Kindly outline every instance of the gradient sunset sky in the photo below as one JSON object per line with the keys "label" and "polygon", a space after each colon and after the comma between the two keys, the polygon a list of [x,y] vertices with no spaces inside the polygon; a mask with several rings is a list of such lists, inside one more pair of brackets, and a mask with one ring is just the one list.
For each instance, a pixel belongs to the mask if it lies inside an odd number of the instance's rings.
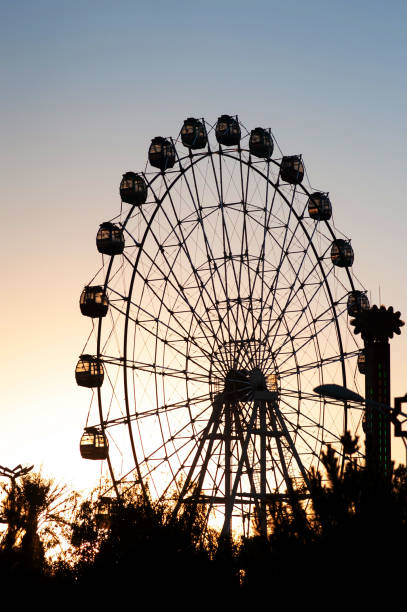
{"label": "gradient sunset sky", "polygon": [[[354,274],[369,291],[370,302],[394,306],[407,319],[407,255],[406,170],[407,42],[406,35],[407,3],[400,1],[251,1],[168,2],[17,0],[0,3],[2,94],[1,175],[2,229],[2,391],[0,441],[0,464],[13,468],[16,463],[42,465],[44,473],[81,488],[95,485],[101,466],[80,459],[78,446],[89,404],[89,394],[75,385],[74,367],[90,330],[90,322],[79,314],[79,294],[101,265],[94,237],[100,223],[114,216],[119,209],[118,187],[123,171],[144,169],[151,137],[177,135],[186,116],[206,117],[213,124],[221,113],[236,114],[249,129],[259,126],[271,127],[285,154],[302,153],[311,182],[330,193],[337,227],[351,238],[355,253]],[[403,328],[401,336],[392,341],[392,397],[407,393],[407,329]],[[405,461],[401,445],[394,445],[394,460]]]}

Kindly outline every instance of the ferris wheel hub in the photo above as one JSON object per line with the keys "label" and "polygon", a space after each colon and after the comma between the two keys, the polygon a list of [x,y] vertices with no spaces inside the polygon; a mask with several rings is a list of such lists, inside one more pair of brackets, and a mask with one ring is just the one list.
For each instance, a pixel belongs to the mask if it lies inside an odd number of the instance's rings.
{"label": "ferris wheel hub", "polygon": [[267,378],[260,368],[255,367],[251,370],[243,369],[229,369],[225,376],[224,381],[223,397],[225,401],[234,402],[243,402],[252,400],[258,392],[269,392],[267,384]]}

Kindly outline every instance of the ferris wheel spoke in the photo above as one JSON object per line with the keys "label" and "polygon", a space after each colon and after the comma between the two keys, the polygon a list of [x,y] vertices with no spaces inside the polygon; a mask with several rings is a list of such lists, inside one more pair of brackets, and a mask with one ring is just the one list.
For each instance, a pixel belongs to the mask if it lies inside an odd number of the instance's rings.
{"label": "ferris wheel spoke", "polygon": [[[280,316],[285,314],[289,305],[298,294],[298,292],[306,286],[306,282],[315,272],[314,268],[311,269],[298,287],[294,289],[299,278],[300,272],[302,271],[303,265],[307,257],[309,245],[305,249],[300,263],[297,267],[292,264],[288,254],[288,249],[285,251],[282,262],[286,258],[295,275],[290,287],[290,291],[285,304],[282,308],[280,306]],[[274,297],[277,293],[278,281],[281,271],[281,264],[280,266],[278,276],[273,284],[272,289],[274,293]],[[299,220],[292,235],[293,239],[296,229],[301,225]],[[271,320],[270,318],[268,328],[266,333],[269,334],[271,331],[270,326]],[[270,309],[271,314],[273,312],[274,302]],[[312,233],[309,240],[312,240],[313,235]],[[279,327],[277,325],[277,333]],[[270,292],[270,290],[267,298],[268,299]]]}
{"label": "ferris wheel spoke", "polygon": [[[245,222],[241,234],[240,253],[235,255],[227,255],[233,272],[233,281],[236,288],[236,297],[227,299],[228,306],[234,319],[234,341],[239,340],[244,343],[253,338],[254,318],[253,303],[257,302],[253,294],[253,288],[254,282],[251,278],[258,273],[258,259],[257,255],[249,256],[247,244],[247,228]],[[244,201],[240,206],[245,220],[247,216],[247,206]],[[225,233],[228,236],[228,229],[227,219],[223,213],[223,218],[225,226]],[[227,271],[228,267],[226,264],[225,276],[227,276]],[[247,345],[250,351],[252,347],[250,343]],[[229,295],[233,294],[232,289],[229,289]],[[228,244],[232,241],[227,237]],[[237,270],[234,262],[238,263]],[[252,325],[248,325],[251,319]],[[251,354],[252,359],[255,356]],[[261,303],[259,307],[261,310]]]}
{"label": "ferris wheel spoke", "polygon": [[[301,394],[299,394],[298,389],[286,387],[281,387],[281,395],[285,398],[289,397],[291,398],[298,399],[311,400],[315,401],[319,399],[318,395],[312,392],[301,391]],[[343,405],[343,402],[341,405],[338,401],[338,406]],[[298,410],[297,411],[298,414]]]}
{"label": "ferris wheel spoke", "polygon": [[336,354],[329,357],[321,357],[321,359],[299,365],[294,368],[289,368],[284,370],[279,367],[279,378],[282,380],[287,377],[290,377],[298,373],[304,372],[310,370],[317,369],[329,364],[339,362],[343,359],[349,359],[354,358],[358,356],[360,352],[359,350],[355,350],[346,352],[341,355]]}
{"label": "ferris wheel spoke", "polygon": [[[314,341],[316,336],[324,331],[333,324],[331,317],[324,325],[319,328],[317,334],[312,334],[306,337],[304,341],[301,345],[295,347],[296,352],[299,352],[306,347],[312,342]],[[300,334],[303,333],[305,328],[301,329],[296,334],[292,335],[287,331],[289,338],[282,343],[275,351],[276,356],[280,355],[281,356],[285,354],[282,349],[286,348],[287,343],[296,340],[301,340],[302,338]],[[280,366],[284,365],[290,358],[290,353],[286,358],[282,357],[282,361],[280,361]],[[340,358],[337,360],[343,363],[343,351],[339,353]]]}
{"label": "ferris wheel spoke", "polygon": [[[265,359],[265,352],[267,344],[268,330],[264,326],[263,318],[267,308],[269,315],[269,326],[272,319],[273,311],[273,306],[266,306],[271,296],[274,300],[274,290],[276,286],[276,279],[277,275],[281,274],[281,266],[275,265],[271,262],[268,262],[268,267],[272,270],[274,274],[272,282],[268,283],[266,279],[266,242],[267,238],[274,242],[278,250],[283,254],[284,248],[284,242],[280,241],[278,236],[274,234],[274,227],[271,226],[271,218],[274,217],[278,225],[281,229],[285,228],[284,240],[285,240],[288,227],[286,221],[275,216],[274,209],[278,190],[274,189],[270,203],[268,195],[269,188],[272,183],[270,180],[270,162],[267,163],[266,186],[266,194],[264,208],[264,220],[262,230],[262,243],[260,248],[259,261],[261,264],[261,275],[259,271],[260,266],[258,264],[257,273],[254,278],[253,287],[253,292],[255,291],[256,285],[260,281],[261,293],[261,302],[262,306],[257,319],[253,321],[253,329],[258,328],[260,332],[259,355],[259,361],[262,365]],[[260,223],[257,219],[255,223]]]}
{"label": "ferris wheel spoke", "polygon": [[[294,323],[289,327],[287,324],[287,341],[288,341],[303,331],[304,329],[309,327],[309,323],[306,324],[297,334],[293,335],[292,332],[301,320],[311,309],[310,307],[312,302],[317,298],[323,284],[321,281],[317,286],[313,294],[309,297],[305,297],[305,304],[307,304],[297,311],[292,311],[291,313],[299,312],[298,316]],[[323,317],[328,317],[325,321],[332,322],[333,318],[332,311],[332,304],[329,304],[317,317],[313,317],[312,324],[315,325],[319,321],[324,321]],[[286,321],[285,315],[288,314],[286,309],[284,315],[281,314],[277,317],[275,325],[277,325],[277,329],[274,331],[273,344],[275,340],[279,329],[279,326],[283,320]]]}
{"label": "ferris wheel spoke", "polygon": [[[186,439],[175,449],[169,454],[162,457],[154,457],[153,453],[146,455],[141,463],[141,467],[146,469],[146,475],[151,476],[158,472],[169,463],[172,465],[175,460],[179,461],[179,454],[190,446],[190,440]],[[185,462],[189,460],[189,458],[193,452],[193,448],[188,451],[188,453],[178,469],[174,471],[171,466],[171,474],[173,475],[165,489],[160,493],[157,492],[160,498],[165,498],[169,491],[175,484],[176,487],[180,486],[178,480],[181,480],[185,470]],[[164,450],[164,443],[153,452],[156,454]],[[150,465],[154,462],[153,466]]]}
{"label": "ferris wheel spoke", "polygon": [[[306,421],[310,424],[309,427],[305,424],[297,425],[291,421],[286,411],[282,416],[292,428],[296,435],[300,435],[300,433],[306,429],[308,438],[312,438],[320,444],[338,443],[340,438],[332,431],[328,429],[325,425],[313,418],[302,409],[301,414],[302,422]],[[327,441],[322,439],[322,437],[317,436],[313,433],[313,429],[323,432],[330,435],[331,439]],[[291,405],[289,404],[282,398],[283,403],[291,409],[292,409]],[[343,404],[342,406],[342,412],[343,410]],[[294,408],[293,412],[295,412]]]}
{"label": "ferris wheel spoke", "polygon": [[[195,313],[194,308],[186,295],[184,286],[179,282],[177,276],[174,271],[175,257],[173,263],[168,259],[164,245],[160,242],[155,234],[151,235],[156,244],[158,249],[155,259],[147,252],[145,253],[146,259],[150,261],[151,266],[154,267],[157,272],[163,274],[162,265],[156,260],[159,253],[161,257],[166,263],[169,272],[170,273],[162,277],[162,280],[171,287],[175,295],[180,296],[188,307],[189,311],[194,314]],[[172,224],[170,218],[166,214],[166,221],[171,227],[172,231],[181,245],[178,249],[182,250],[182,243],[179,236],[177,236],[175,227]],[[157,206],[161,206],[161,202],[157,195],[155,195],[157,203]],[[213,333],[213,330],[207,330],[206,333],[210,332]],[[182,222],[178,219],[177,224]],[[200,325],[202,323],[202,319],[199,322]],[[170,281],[170,274],[172,279]]]}
{"label": "ferris wheel spoke", "polygon": [[[228,298],[233,295],[232,287],[231,285],[233,281],[229,277],[228,270],[231,268],[235,286],[238,292],[238,298],[239,296],[239,288],[235,266],[235,261],[228,230],[228,226],[225,214],[225,197],[223,183],[223,176],[222,153],[220,148],[218,157],[219,161],[220,192],[220,204],[219,202],[222,224],[223,258],[223,263],[225,290],[225,295],[227,304],[226,309],[226,315],[227,329],[237,333],[240,328],[239,321],[239,310],[235,315],[235,311],[229,307]],[[233,318],[234,327],[231,326],[230,318]]]}
{"label": "ferris wheel spoke", "polygon": [[[264,211],[263,233],[259,259],[261,263],[261,272],[258,276],[260,284],[260,300],[262,307],[257,321],[253,321],[253,327],[255,330],[258,326],[260,330],[260,342],[264,341],[266,335],[263,331],[260,322],[263,316],[263,313],[265,309],[265,305],[269,295],[268,291],[266,296],[264,292],[268,289],[265,278],[265,263],[266,241],[268,234],[268,228],[277,192],[278,191],[274,190],[272,196],[270,204],[269,203],[270,175],[270,162],[267,163],[266,186],[265,192]],[[265,357],[261,353],[261,349],[259,349],[259,359],[260,361]]]}
{"label": "ferris wheel spoke", "polygon": [[[197,305],[192,305],[186,294],[184,286],[181,285],[174,271],[175,259],[173,264],[167,259],[164,246],[159,243],[156,237],[155,239],[160,252],[166,263],[170,274],[173,280],[169,280],[169,275],[162,279],[172,288],[174,292],[182,298],[193,317],[197,322],[200,327],[206,327],[205,333],[214,335],[215,331],[211,325],[211,321],[207,322],[197,315]],[[205,288],[205,284],[199,276],[198,271],[193,267],[193,272],[195,276],[198,287],[203,291],[199,293],[198,302],[203,299],[203,294],[207,295],[212,302],[212,298]],[[157,271],[162,273],[161,266],[151,256],[147,255],[148,258]]]}
{"label": "ferris wheel spoke", "polygon": [[[216,309],[216,301],[206,287],[207,283],[200,277],[198,268],[193,264],[191,255],[188,248],[188,243],[182,229],[182,221],[178,216],[176,212],[173,200],[171,195],[168,196],[171,203],[172,212],[176,220],[175,226],[164,210],[163,213],[172,233],[177,237],[180,251],[183,251],[186,257],[198,288],[197,297],[197,304],[193,307],[190,303],[186,295],[185,288],[181,286],[173,270],[173,266],[167,261],[167,264],[181,294],[194,317],[197,317],[197,305],[202,302],[204,311],[207,311],[208,307],[204,299],[204,295],[208,300],[209,304]],[[217,333],[213,326],[212,320],[210,318],[206,324],[210,329],[210,336],[216,340]],[[158,239],[154,236],[161,253],[166,260],[165,247],[161,244],[159,244]],[[203,322],[202,318],[198,318],[197,322],[201,326]],[[166,182],[166,192],[171,193]],[[200,222],[196,222],[194,229],[198,226]],[[194,230],[190,229],[190,234]]]}
{"label": "ferris wheel spoke", "polygon": [[[233,173],[229,171],[229,184],[233,184],[235,193],[240,195],[240,201],[236,210],[242,213],[242,225],[239,229],[240,239],[240,247],[238,255],[238,265],[236,271],[235,264],[235,257],[230,258],[237,295],[236,322],[236,331],[242,329],[240,333],[240,338],[247,338],[247,324],[246,320],[249,315],[250,309],[250,300],[252,295],[250,283],[244,286],[244,295],[242,295],[242,270],[244,262],[246,261],[249,281],[249,255],[246,247],[247,243],[247,200],[244,185],[242,157],[241,150],[239,150],[238,162],[239,168],[238,187],[236,186]],[[232,230],[235,230],[235,224],[229,223],[224,213],[225,195],[222,191],[222,221],[227,238],[227,244],[229,256],[232,252],[232,236],[229,236],[228,228],[230,224]],[[248,294],[249,302],[249,307],[246,311],[246,317],[241,304],[242,297],[246,298],[246,293]],[[222,157],[219,154],[219,164],[222,172]],[[226,157],[223,164],[227,169],[226,161]],[[226,263],[225,265],[225,274],[227,274]],[[230,216],[232,211],[227,214]],[[223,177],[223,173],[221,172],[221,177]],[[242,324],[239,322],[242,318]]]}
{"label": "ferris wheel spoke", "polygon": [[136,360],[127,359],[125,366],[122,359],[123,358],[101,354],[100,357],[103,363],[116,366],[121,368],[126,367],[130,369],[152,374],[164,377],[171,377],[185,381],[186,377],[190,381],[202,383],[207,381],[207,372],[200,374],[197,372],[185,371],[187,370],[163,365],[154,365],[150,363],[143,362]]}
{"label": "ferris wheel spoke", "polygon": [[[122,312],[114,308],[110,309],[109,307],[109,314],[111,322],[111,329],[108,335],[104,340],[103,344],[100,348],[100,352],[104,353],[110,343],[112,336],[114,339],[117,352],[120,352],[120,342],[118,332],[119,320]],[[116,315],[114,318],[114,314]]]}
{"label": "ferris wheel spoke", "polygon": [[[197,304],[193,305],[188,298],[183,287],[179,282],[173,270],[173,265],[172,267],[168,261],[169,272],[174,279],[174,281],[170,280],[168,275],[166,275],[165,280],[166,285],[170,286],[176,294],[180,296],[183,300],[188,309],[187,311],[191,316],[191,320],[196,322],[204,335],[215,335],[215,331],[213,328],[211,320],[205,321],[198,313]],[[157,262],[151,258],[151,262],[159,273],[163,271]],[[200,280],[198,280],[198,285],[201,289],[204,287],[204,283]],[[178,308],[178,313],[182,314],[179,307]],[[170,309],[169,314],[174,314]],[[146,283],[146,277],[143,281]],[[184,331],[187,331],[186,326]],[[178,321],[176,321],[177,325]]]}
{"label": "ferris wheel spoke", "polygon": [[[333,315],[335,319],[339,348],[340,352],[343,352],[343,346],[342,339],[337,319],[337,315],[331,289],[325,273],[322,267],[320,259],[312,242],[310,239],[310,235],[304,226],[302,226],[303,230],[308,241],[309,246],[311,247],[325,282],[326,288],[330,301],[332,305]],[[346,387],[346,373],[344,367],[342,367],[342,375],[344,384]],[[347,272],[348,277],[351,283],[352,290],[354,289],[353,284],[348,271]],[[334,235],[327,221],[326,223],[333,238]],[[311,195],[304,189],[305,193],[309,196]],[[264,173],[260,173],[264,178]],[[345,425],[346,423],[346,416],[345,418]]]}
{"label": "ferris wheel spoke", "polygon": [[[154,339],[158,339],[163,345],[167,344],[171,344],[171,348],[174,353],[184,356],[183,350],[175,346],[178,342],[183,343],[187,340],[197,348],[202,354],[206,361],[210,360],[210,354],[209,349],[205,349],[194,337],[188,335],[188,330],[184,328],[181,322],[162,300],[160,295],[154,290],[152,290],[153,295],[159,299],[164,308],[172,317],[178,328],[171,325],[162,320],[158,320],[158,317],[152,317],[152,314],[146,309],[142,308],[140,304],[136,305],[131,299],[126,300],[138,309],[146,318],[145,320],[135,319],[129,314],[127,318],[144,331]],[[156,329],[148,327],[147,322],[154,325],[159,322],[163,329],[175,336],[175,339],[169,340],[165,337],[159,335]],[[204,365],[197,361],[197,357],[189,357],[189,360],[196,366],[201,369],[205,369]],[[111,304],[113,308],[117,308],[120,311],[115,304]],[[143,281],[145,279],[140,275]],[[204,339],[205,335],[201,337]],[[124,296],[120,296],[124,299]]]}
{"label": "ferris wheel spoke", "polygon": [[[225,336],[225,332],[229,327],[229,325],[225,323],[229,315],[228,308],[225,309],[225,314],[222,314],[220,307],[221,302],[218,298],[219,296],[215,286],[215,273],[220,285],[221,290],[224,296],[227,296],[227,289],[225,283],[227,280],[227,272],[225,269],[225,278],[220,274],[222,267],[216,263],[216,258],[210,245],[210,239],[205,229],[204,218],[200,210],[202,208],[201,205],[199,210],[200,228],[205,246],[207,263],[209,266],[211,272],[210,279],[212,290],[212,294],[218,297],[214,300],[212,300],[212,307],[206,309],[208,313],[213,310],[216,314],[216,319],[219,325],[219,332],[220,338],[217,343],[217,347],[218,351],[229,339],[228,336]],[[194,182],[197,194],[198,201],[200,204],[195,175],[194,173]],[[219,334],[215,333],[215,337]]]}
{"label": "ferris wheel spoke", "polygon": [[[271,346],[273,346],[276,337],[280,329],[282,319],[287,312],[289,306],[293,301],[294,299],[298,299],[298,295],[300,291],[304,291],[304,288],[308,286],[313,286],[315,281],[307,283],[308,279],[315,275],[315,269],[313,268],[309,271],[304,280],[294,289],[299,278],[299,275],[307,256],[307,249],[305,249],[302,259],[297,270],[293,264],[292,264],[287,252],[286,252],[284,256],[295,274],[294,280],[291,284],[288,297],[283,307],[280,306],[279,301],[277,302],[276,296],[279,295],[278,280],[281,274],[281,266],[278,275],[273,283],[273,301],[270,307],[270,316],[266,332],[266,336],[270,336],[274,330],[274,334],[272,337]],[[279,304],[279,314],[273,321],[272,317],[275,304]],[[318,285],[317,292],[322,284],[322,280],[320,285]],[[299,225],[299,222],[296,227],[296,229]]]}
{"label": "ferris wheel spoke", "polygon": [[297,228],[299,224],[298,220],[290,241],[289,245],[286,247],[287,236],[290,225],[291,216],[293,209],[293,202],[296,191],[295,186],[294,188],[291,202],[289,205],[289,209],[288,218],[286,222],[284,235],[280,253],[280,260],[276,267],[276,272],[275,276],[273,280],[273,286],[274,290],[272,296],[272,300],[270,308],[270,318],[274,310],[274,306],[276,298],[276,288],[278,287],[279,277],[283,262],[286,256],[287,252],[295,234]]}
{"label": "ferris wheel spoke", "polygon": [[255,272],[252,276],[249,254],[249,245],[247,221],[248,219],[248,195],[250,179],[250,166],[246,166],[246,181],[244,181],[243,173],[242,154],[241,149],[239,152],[239,162],[241,182],[243,215],[243,228],[241,242],[241,259],[239,269],[239,296],[240,294],[240,286],[242,274],[242,270],[244,259],[246,263],[247,283],[249,299],[249,307],[246,312],[246,315],[242,312],[244,327],[243,337],[249,336],[248,321],[250,317],[251,323],[251,330],[255,330],[255,321],[254,317],[252,299],[254,295],[254,288],[258,274],[259,264],[259,260],[257,259]]}
{"label": "ferris wheel spoke", "polygon": [[[297,427],[287,419],[287,423],[291,425],[294,429],[296,436],[298,436],[307,448],[310,455],[319,461],[321,456],[316,452],[314,447],[310,445],[309,441],[303,434],[303,430]],[[319,438],[312,434],[306,434],[315,440],[318,444],[318,445],[322,447],[323,443]]]}
{"label": "ferris wheel spoke", "polygon": [[[273,297],[273,304],[270,310],[270,318],[273,311],[274,303],[274,299],[276,294],[278,277],[280,273],[282,262],[284,258],[288,252],[288,247],[286,250],[284,247],[288,229],[289,223],[286,223],[286,230],[284,238],[284,242],[281,248],[281,257],[280,266],[277,267],[277,272],[276,277],[273,282],[273,285],[269,294],[274,290]],[[297,224],[295,228],[291,238],[290,243],[293,241],[295,233],[300,225],[304,229],[303,225],[301,220],[303,215],[299,216],[296,213]],[[312,237],[306,232],[308,240],[304,255],[303,262],[307,254],[308,249],[312,246],[315,254],[315,249],[312,244]],[[292,202],[290,208],[289,216],[293,210]],[[288,200],[283,196],[288,205],[289,204]],[[268,176],[264,178],[268,180]],[[316,256],[316,260],[318,260],[318,256]],[[316,227],[314,226],[314,232]],[[302,267],[302,262],[300,267]],[[294,192],[295,195],[295,189]]]}
{"label": "ferris wheel spoke", "polygon": [[[321,451],[323,446],[328,447],[334,443],[338,443],[338,441],[333,434],[332,439],[327,441],[320,438],[310,431],[307,432],[305,437],[305,430],[302,428],[296,428],[296,434],[301,440],[305,446],[309,449],[309,453],[319,462],[321,458],[320,453],[317,453],[315,449],[309,442],[310,438],[314,440],[317,444]],[[290,423],[289,418],[286,422]]]}
{"label": "ferris wheel spoke", "polygon": [[[288,307],[293,300],[298,297],[298,293],[306,287],[319,286],[323,284],[323,280],[318,279],[318,281],[309,279],[315,275],[315,267],[311,267],[310,271],[306,275],[301,282],[295,289],[295,285],[298,280],[300,270],[306,257],[306,253],[304,253],[300,266],[296,273],[294,281],[291,283],[289,283],[289,294],[288,298],[286,302],[282,308],[280,306],[280,312],[281,314],[285,313]],[[268,294],[266,299],[268,299],[272,292],[276,292],[279,290],[275,282],[273,280],[273,284],[268,288]],[[291,262],[287,256],[287,261],[288,261],[293,271],[295,270],[295,266]],[[281,274],[281,268],[280,270],[280,276]]]}
{"label": "ferris wheel spoke", "polygon": [[115,400],[117,405],[120,405],[118,397],[116,391],[117,382],[119,374],[119,370],[117,370],[114,383],[112,380],[106,368],[106,375],[108,379],[111,390],[111,396],[109,404],[106,413],[106,419],[109,419],[110,414],[112,406],[113,400]]}
{"label": "ferris wheel spoke", "polygon": [[[257,319],[254,319],[253,326],[254,329],[259,328],[260,333],[260,337],[267,338],[269,330],[270,329],[264,329],[264,313],[266,306],[265,306],[270,296],[278,290],[275,287],[275,276],[273,279],[272,283],[268,284],[265,279],[265,263],[263,260],[262,265],[262,272],[261,277],[258,273],[259,264],[257,265],[255,277],[253,284],[253,293],[255,286],[256,280],[260,280],[262,285],[261,294],[261,307]],[[272,320],[273,311],[271,306],[267,306],[267,310],[269,311],[269,321],[268,328],[270,328]],[[282,248],[276,237],[272,237],[279,249]],[[265,294],[265,288],[267,288],[267,292]],[[276,267],[273,271],[277,271]]]}
{"label": "ferris wheel spoke", "polygon": [[[223,288],[223,280],[219,274],[212,251],[207,233],[205,229],[204,218],[202,212],[204,208],[201,201],[195,172],[195,165],[191,165],[191,169],[194,189],[192,189],[188,179],[188,172],[185,172],[184,176],[185,180],[191,200],[194,206],[194,211],[197,216],[198,222],[198,226],[202,234],[204,242],[206,254],[206,259],[211,272],[209,276],[211,284],[212,290],[208,292],[208,296],[210,296],[210,302],[217,312],[219,322],[223,319],[217,306],[217,300],[212,297],[216,295],[213,273],[215,270]],[[220,332],[223,343],[225,340],[223,326],[220,326]],[[213,328],[213,334],[216,339],[217,334]],[[201,288],[203,283],[200,281]],[[207,292],[206,285],[205,285],[205,289]],[[195,196],[193,195],[195,191]],[[214,265],[214,270],[212,269]]]}
{"label": "ferris wheel spoke", "polygon": [[[106,428],[129,423],[130,422],[148,420],[161,414],[169,413],[178,410],[185,410],[190,405],[198,405],[201,403],[209,402],[210,398],[209,394],[203,394],[205,395],[195,397],[186,401],[182,400],[160,406],[140,412],[131,413],[128,417],[127,415],[115,418],[116,419],[108,419],[104,421],[104,425]],[[194,417],[197,422],[202,419],[204,414],[209,408],[206,406]]]}
{"label": "ferris wheel spoke", "polygon": [[[222,164],[222,160],[223,152],[219,149],[218,155],[219,163],[219,178],[217,175],[213,158],[213,153],[210,151],[211,166],[217,190],[222,226],[223,267],[224,275],[222,287],[226,301],[232,294],[228,277],[228,260],[233,272],[233,276],[237,286],[237,278],[234,264],[233,251],[231,246],[225,218],[225,207],[223,183]],[[233,310],[228,307],[226,309],[226,333],[232,329],[236,331],[239,329],[238,321]],[[233,320],[234,327],[231,326],[231,317]]]}
{"label": "ferris wheel spoke", "polygon": [[[165,452],[165,445],[164,443],[157,447],[147,455],[144,458],[140,463],[141,468],[147,467],[147,471],[148,475],[151,475],[166,465],[173,460],[178,459],[181,452],[191,446],[191,438],[187,435],[184,440],[180,442],[179,446],[167,455]],[[185,463],[193,453],[194,447],[191,448],[178,471],[182,474],[184,471]],[[156,456],[164,450],[163,456]],[[151,462],[154,462],[154,466],[151,468]],[[166,489],[163,494],[168,490]]]}
{"label": "ferris wheel spoke", "polygon": [[[323,283],[321,282],[317,287],[314,293],[309,297],[305,297],[305,306],[297,310],[289,311],[285,310],[284,314],[281,313],[276,320],[274,333],[272,343],[274,344],[278,335],[282,321],[287,321],[286,315],[299,313],[297,318],[293,324],[289,327],[287,324],[287,340],[296,336],[299,332],[293,335],[292,333],[303,317],[306,317],[311,311],[310,305],[318,295]],[[328,304],[328,307],[317,318],[313,317],[311,324],[315,326],[318,321],[323,321],[322,316],[330,316],[329,321],[333,320],[332,311],[332,304]],[[309,327],[311,323],[307,322],[305,327]]]}

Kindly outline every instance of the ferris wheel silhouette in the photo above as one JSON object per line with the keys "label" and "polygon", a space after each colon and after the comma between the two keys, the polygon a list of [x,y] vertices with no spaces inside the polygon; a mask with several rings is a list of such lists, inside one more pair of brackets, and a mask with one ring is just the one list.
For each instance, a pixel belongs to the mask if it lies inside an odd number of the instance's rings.
{"label": "ferris wheel silhouette", "polygon": [[267,533],[267,506],[275,500],[285,500],[295,493],[308,497],[308,469],[319,467],[321,450],[329,444],[342,454],[341,438],[346,430],[356,433],[361,426],[360,416],[345,404],[314,395],[315,385],[341,381],[344,387],[355,374],[359,349],[348,327],[348,317],[370,306],[367,297],[351,273],[354,255],[350,241],[334,230],[329,193],[304,186],[305,168],[301,155],[284,156],[278,151],[271,130],[260,128],[247,131],[236,116],[221,115],[214,126],[202,119],[186,118],[177,139],[155,137],[148,152],[149,165],[144,172],[125,172],[120,187],[121,213],[100,226],[96,242],[104,261],[95,281],[85,287],[80,298],[81,313],[98,320],[88,343],[93,349],[81,355],[75,371],[78,385],[96,389],[80,447],[83,458],[107,460],[114,492],[119,496],[127,487],[138,486],[145,495],[173,499],[175,514],[188,503],[203,506],[208,525],[217,524],[227,536],[236,530],[247,534],[256,520],[262,533]]}

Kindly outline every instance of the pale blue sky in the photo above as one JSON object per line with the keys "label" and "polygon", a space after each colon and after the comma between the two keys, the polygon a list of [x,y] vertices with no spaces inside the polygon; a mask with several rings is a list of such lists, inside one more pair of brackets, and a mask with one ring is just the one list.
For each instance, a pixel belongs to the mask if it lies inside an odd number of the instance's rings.
{"label": "pale blue sky", "polygon": [[[0,3],[1,108],[3,121],[0,150],[3,222],[2,259],[3,264],[2,337],[7,339],[3,354],[3,393],[0,464],[43,462],[45,471],[57,470],[62,479],[81,469],[84,478],[95,479],[95,468],[80,461],[77,445],[84,423],[87,401],[74,385],[73,368],[88,331],[88,322],[80,318],[77,302],[81,289],[100,265],[93,240],[98,224],[116,213],[118,183],[123,171],[143,169],[150,139],[157,135],[177,135],[185,116],[204,116],[213,123],[221,113],[237,114],[249,129],[258,125],[271,126],[285,154],[303,153],[312,185],[330,192],[338,228],[351,237],[355,253],[354,272],[371,293],[371,302],[378,302],[380,285],[382,302],[400,309],[407,319],[405,165],[407,82],[406,3],[401,1],[307,2],[189,2],[19,1]],[[393,342],[393,394],[405,394],[405,360],[407,337],[407,332]],[[64,432],[60,439],[53,436],[60,426]]]}

